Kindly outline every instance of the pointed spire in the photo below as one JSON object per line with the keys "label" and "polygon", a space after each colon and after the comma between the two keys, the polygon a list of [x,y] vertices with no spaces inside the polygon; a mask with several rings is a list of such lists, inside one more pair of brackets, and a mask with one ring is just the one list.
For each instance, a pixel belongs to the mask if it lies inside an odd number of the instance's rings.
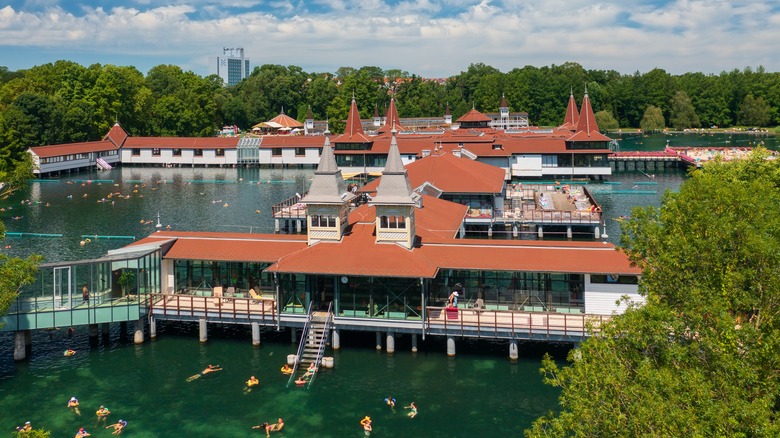
{"label": "pointed spire", "polygon": [[396,130],[400,130],[404,129],[400,122],[395,102],[392,96],[390,102],[387,112],[386,120],[385,124],[383,128],[379,130],[380,133],[384,133],[391,129]]}
{"label": "pointed spire", "polygon": [[564,121],[564,125],[568,125],[572,129],[577,128],[579,118],[579,114],[577,108],[575,99],[573,95],[573,87],[570,91],[570,96],[568,104]]}
{"label": "pointed spire", "polygon": [[385,167],[377,189],[377,194],[369,203],[372,205],[412,205],[416,204],[411,185],[406,169],[404,167],[398,147],[395,128],[391,132],[392,136]]}
{"label": "pointed spire", "polygon": [[504,94],[502,92],[502,96],[500,104],[500,108],[508,108],[509,106],[506,99]]}
{"label": "pointed spire", "polygon": [[311,106],[309,104],[308,107],[306,118],[309,119],[313,119],[313,114],[311,110]]}
{"label": "pointed spire", "polygon": [[581,109],[577,125],[576,132],[585,132],[588,136],[592,133],[598,133],[599,131],[595,118],[594,112],[590,103],[587,91],[587,87],[586,85]]}
{"label": "pointed spire", "polygon": [[445,116],[447,115],[451,115],[451,112],[450,107],[448,102],[447,101],[445,112]]}
{"label": "pointed spire", "polygon": [[330,138],[326,135],[317,170],[315,172],[308,192],[301,202],[307,204],[341,204],[352,199],[354,195],[348,191],[340,170],[337,166],[331,145]]}
{"label": "pointed spire", "polygon": [[359,135],[365,136],[362,126],[359,113],[354,95],[354,91],[352,99],[349,113],[348,118],[346,124],[345,133],[350,139],[354,136]]}

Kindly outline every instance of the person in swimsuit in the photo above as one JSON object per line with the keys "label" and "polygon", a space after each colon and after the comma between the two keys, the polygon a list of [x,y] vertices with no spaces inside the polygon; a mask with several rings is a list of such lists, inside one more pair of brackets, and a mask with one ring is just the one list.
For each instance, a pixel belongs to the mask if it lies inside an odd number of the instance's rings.
{"label": "person in swimsuit", "polygon": [[219,364],[215,366],[210,364],[200,373],[192,376],[186,379],[187,383],[197,379],[206,374],[222,370],[222,369]]}
{"label": "person in swimsuit", "polygon": [[404,407],[407,409],[411,409],[411,411],[407,414],[410,418],[414,418],[417,414],[417,408],[414,402],[411,402],[410,406]]}
{"label": "person in swimsuit", "polygon": [[75,396],[68,401],[67,406],[69,408],[76,414],[79,416],[81,415],[79,408],[79,402],[76,398]]}
{"label": "person in swimsuit", "polygon": [[96,411],[97,419],[98,417],[98,422],[105,421],[106,417],[111,413],[108,409],[101,405],[99,409]]}
{"label": "person in swimsuit", "polygon": [[26,421],[24,425],[22,426],[17,426],[15,430],[21,433],[24,433],[32,431],[31,421]]}
{"label": "person in swimsuit", "polygon": [[360,422],[360,423],[363,427],[365,436],[369,436],[373,430],[371,418],[368,416],[364,417]]}
{"label": "person in swimsuit", "polygon": [[118,422],[108,426],[106,426],[106,429],[113,427],[114,431],[112,433],[113,435],[117,435],[121,433],[126,426],[127,422],[121,419]]}
{"label": "person in swimsuit", "polygon": [[75,438],[78,438],[91,436],[90,432],[89,434],[83,427],[79,429],[79,430],[75,436]]}

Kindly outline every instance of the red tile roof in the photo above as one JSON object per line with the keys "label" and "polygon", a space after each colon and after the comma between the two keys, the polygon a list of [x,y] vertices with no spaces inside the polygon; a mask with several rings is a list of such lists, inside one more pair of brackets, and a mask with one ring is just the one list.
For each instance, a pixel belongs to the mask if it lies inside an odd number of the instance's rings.
{"label": "red tile roof", "polygon": [[45,158],[70,155],[109,151],[118,149],[119,148],[109,141],[94,141],[90,142],[73,143],[56,145],[31,147],[29,150],[40,158]]}
{"label": "red tile roof", "polygon": [[371,143],[373,140],[368,137],[364,132],[362,126],[359,113],[355,99],[353,97],[350,108],[349,114],[346,123],[345,132],[331,141],[334,143]]}
{"label": "red tile roof", "polygon": [[104,141],[108,140],[114,143],[117,147],[121,147],[129,135],[118,123],[115,123],[109,131],[103,138]]}
{"label": "red tile roof", "polygon": [[160,231],[133,244],[143,244],[175,239],[174,244],[166,254],[165,258],[173,259],[196,260],[232,261],[273,263],[287,255],[307,248],[306,235],[282,235],[272,234],[268,235],[232,233],[209,233]]}
{"label": "red tile roof", "polygon": [[[432,155],[415,161],[407,165],[406,168],[412,188],[416,188],[427,182],[432,184],[447,193],[501,193],[504,185],[505,172],[502,168],[464,158],[459,158],[445,151],[444,153]],[[361,188],[361,192],[375,192],[381,178],[379,178]]]}
{"label": "red tile roof", "polygon": [[283,111],[278,115],[269,121],[272,122],[277,123],[285,128],[302,128],[303,124],[295,119],[287,115]]}
{"label": "red tile roof", "polygon": [[464,115],[457,119],[457,122],[488,122],[492,120],[488,117],[475,109],[473,109]]}

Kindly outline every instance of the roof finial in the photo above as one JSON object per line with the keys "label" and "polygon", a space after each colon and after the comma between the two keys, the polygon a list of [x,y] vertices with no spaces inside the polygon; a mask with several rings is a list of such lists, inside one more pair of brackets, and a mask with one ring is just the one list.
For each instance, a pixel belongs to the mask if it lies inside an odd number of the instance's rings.
{"label": "roof finial", "polygon": [[573,96],[573,86],[570,86],[570,95]]}
{"label": "roof finial", "polygon": [[587,88],[587,82],[585,85],[585,95],[589,94],[588,93]]}

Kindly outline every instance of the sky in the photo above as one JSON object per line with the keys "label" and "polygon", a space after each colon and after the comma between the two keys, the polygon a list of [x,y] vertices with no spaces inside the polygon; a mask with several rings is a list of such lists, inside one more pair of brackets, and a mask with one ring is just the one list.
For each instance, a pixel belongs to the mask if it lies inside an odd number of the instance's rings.
{"label": "sky", "polygon": [[340,67],[376,66],[384,70],[397,69],[428,78],[450,77],[467,70],[470,64],[483,63],[504,72],[529,65],[539,67],[575,62],[587,69],[613,70],[627,74],[661,68],[674,75],[689,72],[713,73],[762,66],[769,72],[780,72],[780,0],[427,0],[167,0],[5,0],[0,3],[0,65],[15,71],[64,59],[84,65],[103,64],[134,66],[144,74],[159,64],[172,64],[202,76],[210,74],[209,57],[221,56],[226,48],[243,48],[253,68],[264,64],[295,65],[310,73],[335,72]]}

